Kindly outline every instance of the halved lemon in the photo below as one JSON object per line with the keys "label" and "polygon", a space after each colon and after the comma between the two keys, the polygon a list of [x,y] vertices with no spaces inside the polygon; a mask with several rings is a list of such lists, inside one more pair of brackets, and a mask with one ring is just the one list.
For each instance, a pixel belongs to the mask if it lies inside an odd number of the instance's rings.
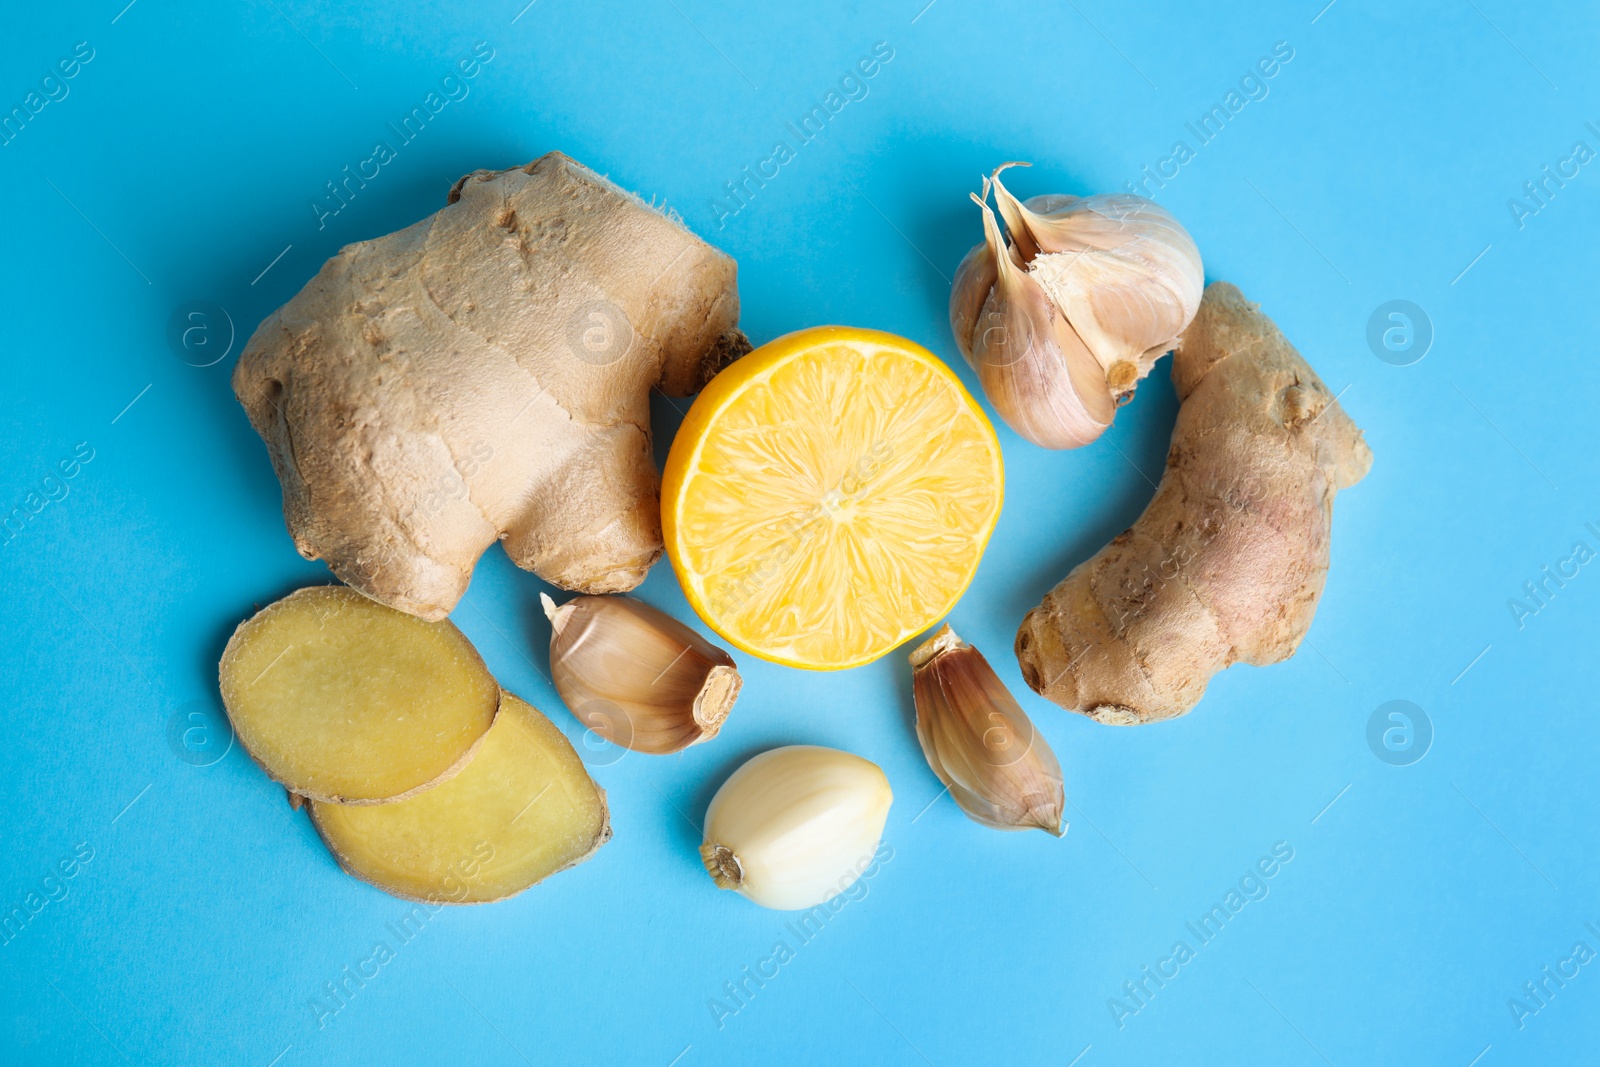
{"label": "halved lemon", "polygon": [[696,400],[671,446],[663,478],[662,513],[665,547],[688,600],[708,625],[735,646],[762,658],[795,667],[823,670],[850,668],[878,658],[943,617],[970,583],[1002,508],[1003,468],[999,443],[986,417],[955,375],[934,354],[899,336],[863,328],[817,327],[786,335],[752,352],[719,373]]}

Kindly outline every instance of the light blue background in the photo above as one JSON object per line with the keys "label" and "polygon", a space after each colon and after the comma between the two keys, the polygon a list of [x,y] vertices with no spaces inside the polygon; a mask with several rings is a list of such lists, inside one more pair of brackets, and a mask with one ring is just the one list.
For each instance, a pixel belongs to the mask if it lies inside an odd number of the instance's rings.
{"label": "light blue background", "polygon": [[[94,857],[0,954],[0,1062],[34,1064],[678,1063],[1481,1064],[1584,1062],[1600,1029],[1600,963],[1586,966],[1520,1027],[1507,1002],[1600,924],[1595,711],[1598,576],[1587,566],[1519,629],[1506,602],[1599,525],[1594,289],[1600,169],[1589,164],[1520,229],[1506,202],[1600,123],[1592,5],[1319,0],[1270,6],[1056,2],[734,5],[695,0],[327,4],[296,0],[121,0],[53,5],[9,2],[0,22],[0,111],[8,112],[80,40],[96,57],[0,154],[3,511],[16,507],[80,441],[95,457],[3,550],[6,741],[0,748],[0,903],[17,903],[82,842]],[[808,675],[740,657],[747,688],[719,739],[673,758],[589,752],[612,803],[616,836],[592,861],[505,904],[442,912],[321,1029],[308,1000],[364,957],[408,907],[345,876],[239,749],[203,768],[178,759],[167,730],[189,701],[215,702],[214,662],[230,629],[256,605],[328,574],[293,552],[266,454],[230,393],[227,377],[244,337],[343,244],[399,228],[438,208],[454,178],[561,149],[666,206],[738,259],[746,329],[758,343],[805,325],[839,322],[899,331],[960,364],[945,322],[948,274],[981,231],[968,191],[1000,160],[1033,159],[1020,193],[1113,191],[1153,164],[1279,40],[1295,55],[1159,195],[1198,239],[1208,270],[1263,304],[1364,428],[1377,458],[1370,477],[1338,498],[1330,579],[1309,640],[1289,663],[1220,674],[1196,712],[1169,725],[1110,730],[1028,693],[1009,650],[1018,619],[1052,584],[1140,513],[1159,476],[1176,405],[1163,362],[1103,440],[1079,452],[1045,453],[1002,428],[1008,502],[986,560],[951,622],[989,655],[1062,759],[1072,830],[1063,840],[980,829],[940,794],[914,740],[904,652],[844,674]],[[694,853],[705,804],[729,770],[758,750],[794,741],[843,746],[883,765],[897,795],[886,833],[895,858],[720,1030],[706,1001],[769,952],[787,917],[711,889]],[[489,552],[455,617],[505,682],[582,740],[549,686],[539,580]],[[1279,841],[1295,850],[1269,887],[1119,1030],[1108,1004]],[[496,58],[349,206],[319,231],[310,204],[482,40]],[[882,40],[895,57],[747,206],[719,224],[714,199]],[[239,333],[229,357],[205,369],[180,363],[164,338],[169,315],[195,298],[225,306]],[[1423,306],[1436,334],[1425,359],[1397,368],[1368,349],[1368,316],[1396,297]],[[1423,707],[1436,734],[1421,762],[1391,767],[1368,749],[1368,717],[1393,698]],[[665,563],[639,595],[692,620]],[[658,400],[659,452],[680,416]]]}

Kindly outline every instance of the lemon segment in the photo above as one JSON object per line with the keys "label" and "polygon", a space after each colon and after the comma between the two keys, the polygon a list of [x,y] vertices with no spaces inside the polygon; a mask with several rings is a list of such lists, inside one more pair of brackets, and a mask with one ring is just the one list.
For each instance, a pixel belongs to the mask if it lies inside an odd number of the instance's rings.
{"label": "lemon segment", "polygon": [[708,625],[738,648],[773,662],[809,669],[842,669],[873,661],[944,617],[970,583],[1002,508],[1003,468],[998,439],[984,414],[949,368],[928,350],[891,333],[844,327],[816,327],[787,335],[763,346],[724,369],[696,399],[671,447],[663,478],[662,513],[665,546],[687,599]]}

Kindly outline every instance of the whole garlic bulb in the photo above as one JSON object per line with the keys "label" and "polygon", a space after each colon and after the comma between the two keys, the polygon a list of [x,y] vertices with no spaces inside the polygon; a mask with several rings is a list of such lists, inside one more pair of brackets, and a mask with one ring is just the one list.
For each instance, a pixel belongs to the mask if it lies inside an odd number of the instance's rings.
{"label": "whole garlic bulb", "polygon": [[783,910],[808,909],[849,888],[870,863],[880,841],[893,795],[882,769],[870,761],[840,750],[799,744],[770,750],[748,760],[721,786],[708,808],[700,854],[706,869],[720,888],[735,890],[761,906]]}
{"label": "whole garlic bulb", "polygon": [[[1204,283],[1202,261],[1193,239],[1170,213],[1150,200],[1131,194],[1096,195],[1084,198],[1051,194],[1020,201],[1005,188],[998,175],[1017,163],[1005,163],[983,182],[983,196],[972,196],[982,209],[985,239],[962,260],[953,283],[949,315],[957,343],[998,412],[1020,435],[1047,448],[1072,448],[1091,442],[1110,424],[1116,405],[1127,400],[1157,358],[1169,351],[1197,311]],[[1006,235],[986,201],[992,188]]]}

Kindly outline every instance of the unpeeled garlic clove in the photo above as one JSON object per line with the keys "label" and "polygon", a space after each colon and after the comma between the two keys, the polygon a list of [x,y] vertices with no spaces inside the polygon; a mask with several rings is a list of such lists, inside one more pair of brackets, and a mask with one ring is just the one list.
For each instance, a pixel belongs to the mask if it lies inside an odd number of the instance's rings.
{"label": "unpeeled garlic clove", "polygon": [[1109,425],[1115,409],[1098,362],[1019,260],[1016,250],[1006,246],[990,206],[973,196],[982,209],[986,239],[982,258],[975,260],[966,276],[959,273],[951,304],[969,308],[974,293],[984,282],[986,262],[994,264],[994,280],[983,297],[983,305],[962,352],[977,372],[988,399],[1009,425],[1028,440],[1048,448],[1075,448],[1096,439]]}
{"label": "unpeeled garlic clove", "polygon": [[748,760],[720,787],[708,808],[700,854],[705,868],[720,888],[733,889],[763,907],[785,910],[810,908],[849,888],[870,865],[877,850],[893,796],[883,770],[859,756],[826,747],[799,745],[770,750]]}
{"label": "unpeeled garlic clove", "polygon": [[[950,312],[951,325],[958,342],[958,347],[969,364],[977,369],[970,342],[975,333],[985,305],[997,281],[998,273],[994,249],[986,239],[971,249],[958,265],[952,285]],[[976,198],[981,205],[986,204],[990,189],[990,179],[982,178],[982,196]]]}
{"label": "unpeeled garlic clove", "polygon": [[731,656],[670,616],[639,601],[623,596],[580,596],[558,607],[547,594],[540,598],[552,626],[550,658],[553,683],[564,702],[580,721],[609,741],[631,750],[654,754],[671,753],[716,736],[743,684]]}
{"label": "unpeeled garlic clove", "polygon": [[1042,829],[1058,837],[1063,833],[1064,785],[1059,763],[1048,745],[980,652],[961,640],[947,624],[911,653],[917,736],[929,764],[960,807],[972,820],[1000,830]]}
{"label": "unpeeled garlic clove", "polygon": [[[965,257],[952,288],[950,316],[959,347],[983,378],[984,389],[1004,419],[1025,437],[1049,448],[1077,447],[1099,434],[1085,432],[1081,414],[1062,404],[1066,397],[1093,420],[1108,423],[1117,403],[1126,400],[1157,358],[1170,349],[1197,310],[1203,285],[1203,266],[1192,238],[1169,212],[1145,198],[1122,194],[1079,197],[1048,195],[1018,201],[1002,184],[1001,170],[1025,164],[1005,163],[984,181],[984,242]],[[1032,354],[1026,369],[984,376],[985,363],[1017,364],[1034,338],[1053,331],[1062,358],[1047,358],[1048,344]],[[1059,323],[1044,331],[1041,311],[1020,296],[1022,285],[1007,277],[1007,262],[1035,286]],[[985,332],[1022,338],[997,359],[994,344],[984,340]],[[1009,238],[1001,235],[986,204],[991,186]],[[1091,386],[1078,350],[1086,351],[1098,369]]]}
{"label": "unpeeled garlic clove", "polygon": [[1203,266],[1194,240],[1170,213],[1150,200],[1131,194],[1103,194],[1082,198],[1047,194],[1020,202],[1004,186],[998,174],[1016,163],[998,167],[991,179],[1000,212],[1028,267],[1106,370],[1112,389],[1129,389],[1159,356],[1170,350],[1197,310],[1203,289]]}

